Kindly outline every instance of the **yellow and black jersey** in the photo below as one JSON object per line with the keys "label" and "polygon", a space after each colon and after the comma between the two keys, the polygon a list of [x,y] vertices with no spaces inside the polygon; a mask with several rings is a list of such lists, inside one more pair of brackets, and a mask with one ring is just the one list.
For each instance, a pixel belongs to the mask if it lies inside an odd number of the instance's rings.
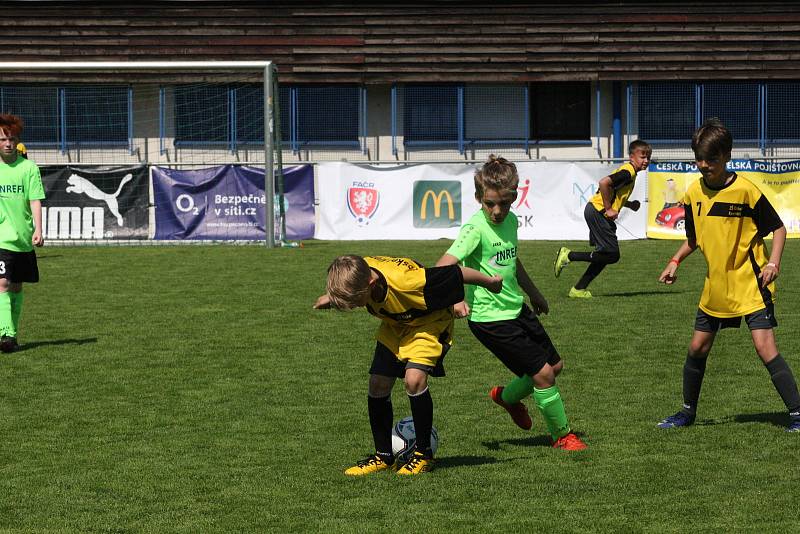
{"label": "yellow and black jersey", "polygon": [[699,307],[710,315],[722,318],[741,316],[760,310],[773,301],[775,288],[774,282],[761,289],[758,277],[769,257],[763,238],[784,225],[769,201],[756,186],[743,177],[734,175],[733,180],[723,187],[715,189],[708,186],[702,177],[690,185],[683,199],[685,212],[685,232],[690,243],[694,241],[701,250],[707,262],[708,268]]}
{"label": "yellow and black jersey", "polygon": [[[613,196],[611,208],[619,212],[631,194],[635,184],[637,173],[632,163],[626,162],[608,176],[611,178],[614,197]],[[599,189],[590,200],[592,204],[598,211],[603,212],[605,209],[603,203],[602,195]]]}
{"label": "yellow and black jersey", "polygon": [[464,299],[463,276],[458,265],[429,268],[425,268],[413,259],[397,257],[376,256],[365,257],[366,263],[381,277],[379,287],[385,288],[385,293],[375,300],[371,294],[367,304],[368,312],[387,322],[402,326],[420,326],[446,318],[453,318],[452,306]]}

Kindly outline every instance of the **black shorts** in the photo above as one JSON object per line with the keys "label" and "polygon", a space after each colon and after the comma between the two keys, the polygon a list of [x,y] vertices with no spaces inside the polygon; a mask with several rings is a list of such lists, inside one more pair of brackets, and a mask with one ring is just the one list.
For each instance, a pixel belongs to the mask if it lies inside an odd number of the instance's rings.
{"label": "black shorts", "polygon": [[510,370],[517,376],[537,374],[547,362],[552,366],[558,363],[561,359],[544,328],[536,316],[528,306],[523,304],[522,310],[516,319],[488,322],[468,322],[469,327],[477,339],[489,350]]}
{"label": "black shorts", "polygon": [[586,204],[584,211],[584,217],[590,232],[589,240],[591,245],[596,247],[598,251],[610,252],[619,251],[619,247],[616,232],[616,223],[606,218],[604,214],[598,211],[591,202]]}
{"label": "black shorts", "polygon": [[423,370],[429,375],[435,377],[441,377],[445,376],[445,371],[443,365],[443,359],[450,347],[448,343],[442,342],[443,349],[441,357],[437,361],[434,367],[418,363],[410,362],[404,362],[398,359],[394,353],[381,343],[376,343],[373,360],[370,368],[369,373],[377,375],[400,378],[404,378],[406,369],[413,368]]}
{"label": "black shorts", "polygon": [[[720,318],[709,315],[702,310],[698,309],[694,328],[699,331],[706,332],[716,332],[725,328],[740,328],[742,316],[727,318]],[[774,305],[770,304],[766,307],[750,314],[744,315],[745,321],[750,330],[765,329],[770,329],[778,326],[777,320],[774,313]]]}
{"label": "black shorts", "polygon": [[25,252],[17,252],[4,249],[0,249],[0,278],[6,279],[11,283],[35,283],[39,281],[39,273],[35,251]]}

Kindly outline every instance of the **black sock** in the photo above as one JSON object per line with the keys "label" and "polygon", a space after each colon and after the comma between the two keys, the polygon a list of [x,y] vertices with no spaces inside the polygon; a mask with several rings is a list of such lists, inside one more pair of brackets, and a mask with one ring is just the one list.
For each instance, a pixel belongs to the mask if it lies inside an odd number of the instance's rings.
{"label": "black sock", "polygon": [[800,417],[800,394],[793,374],[787,363],[779,353],[775,358],[765,365],[770,374],[772,382],[786,406],[791,415]]}
{"label": "black sock", "polygon": [[433,415],[433,404],[431,395],[427,387],[422,393],[415,395],[409,395],[410,406],[415,428],[416,438],[416,442],[415,449],[429,457],[433,456],[431,448],[431,438]]}
{"label": "black sock", "polygon": [[683,396],[684,402],[683,411],[688,414],[695,415],[697,408],[701,388],[707,361],[707,356],[701,357],[691,357],[688,353],[683,370]]}
{"label": "black sock", "polygon": [[371,428],[376,451],[378,455],[384,458],[387,463],[394,463],[394,456],[392,450],[391,438],[393,418],[393,409],[391,400],[391,396],[388,396],[379,398],[368,396],[368,409]]}
{"label": "black sock", "polygon": [[578,252],[572,251],[568,253],[568,258],[570,262],[575,261],[590,262],[592,261],[591,256],[591,252]]}
{"label": "black sock", "polygon": [[579,280],[574,287],[577,289],[586,289],[591,282],[599,275],[606,266],[606,263],[596,263],[592,262],[587,268],[584,274]]}

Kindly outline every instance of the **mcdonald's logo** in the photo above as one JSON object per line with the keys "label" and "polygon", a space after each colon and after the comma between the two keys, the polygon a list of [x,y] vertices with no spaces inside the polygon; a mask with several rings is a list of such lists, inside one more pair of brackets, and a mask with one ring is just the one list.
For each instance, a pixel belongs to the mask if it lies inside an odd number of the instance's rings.
{"label": "mcdonald's logo", "polygon": [[461,223],[461,181],[439,181],[427,180],[414,182],[413,191],[413,226],[419,228],[439,228],[458,227]]}

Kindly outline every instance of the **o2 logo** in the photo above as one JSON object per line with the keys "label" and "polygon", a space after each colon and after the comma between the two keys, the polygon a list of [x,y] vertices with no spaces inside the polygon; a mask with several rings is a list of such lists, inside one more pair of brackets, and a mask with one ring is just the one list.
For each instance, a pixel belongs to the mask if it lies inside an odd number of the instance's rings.
{"label": "o2 logo", "polygon": [[181,194],[176,198],[175,203],[177,209],[183,213],[187,213],[191,212],[194,216],[199,214],[199,208],[196,207],[193,199],[190,195],[186,194]]}

